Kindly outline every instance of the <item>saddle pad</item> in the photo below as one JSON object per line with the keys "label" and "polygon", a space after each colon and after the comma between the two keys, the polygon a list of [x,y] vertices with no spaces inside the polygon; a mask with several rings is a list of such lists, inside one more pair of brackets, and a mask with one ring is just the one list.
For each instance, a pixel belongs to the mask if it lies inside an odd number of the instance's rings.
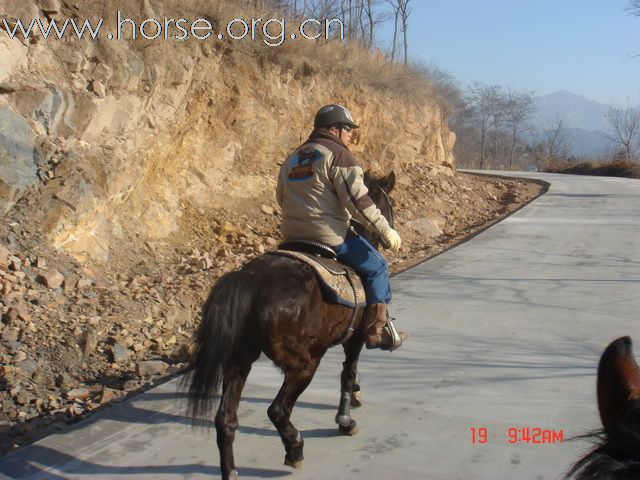
{"label": "saddle pad", "polygon": [[[312,267],[315,272],[322,291],[324,300],[328,303],[344,305],[352,308],[365,305],[365,293],[359,275],[352,269],[340,263],[330,259],[298,252],[285,250],[267,252],[270,254],[288,257],[303,262]],[[353,296],[355,288],[357,298]],[[352,288],[349,277],[353,283]]]}

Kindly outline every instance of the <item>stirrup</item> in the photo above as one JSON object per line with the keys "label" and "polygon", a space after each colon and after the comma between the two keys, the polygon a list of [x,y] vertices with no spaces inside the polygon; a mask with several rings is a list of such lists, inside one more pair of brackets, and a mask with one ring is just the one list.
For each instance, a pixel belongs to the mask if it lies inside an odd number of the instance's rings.
{"label": "stirrup", "polygon": [[387,322],[383,328],[383,335],[386,333],[391,339],[391,345],[381,345],[379,349],[387,351],[392,351],[398,348],[402,345],[402,339],[398,331],[393,323],[392,318],[388,316]]}

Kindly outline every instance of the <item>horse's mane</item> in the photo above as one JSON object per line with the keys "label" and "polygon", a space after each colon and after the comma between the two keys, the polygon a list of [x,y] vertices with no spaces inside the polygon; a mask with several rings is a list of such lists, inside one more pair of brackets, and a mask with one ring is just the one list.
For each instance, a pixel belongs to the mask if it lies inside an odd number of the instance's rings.
{"label": "horse's mane", "polygon": [[585,480],[640,480],[640,431],[635,427],[624,422],[620,422],[617,426],[618,430],[615,436],[609,435],[602,429],[594,431],[572,438],[573,440],[584,439],[591,441],[594,445],[591,450],[578,461],[565,476],[564,479]]}
{"label": "horse's mane", "polygon": [[617,339],[610,343],[601,356],[598,368],[597,388],[598,404],[603,429],[590,432],[573,439],[589,439],[594,444],[593,448],[576,463],[565,476],[564,479],[587,480],[640,480],[640,370],[633,354],[631,337],[625,336]]}

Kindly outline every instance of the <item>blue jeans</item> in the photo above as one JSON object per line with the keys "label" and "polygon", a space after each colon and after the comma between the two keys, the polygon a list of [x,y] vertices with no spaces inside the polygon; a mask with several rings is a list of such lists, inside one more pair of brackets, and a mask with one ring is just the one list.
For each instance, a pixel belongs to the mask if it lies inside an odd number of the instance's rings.
{"label": "blue jeans", "polygon": [[353,268],[361,277],[366,295],[367,305],[382,303],[388,304],[392,297],[389,276],[389,270],[387,261],[373,246],[370,242],[360,236],[357,236],[333,248],[336,252],[339,261]]}

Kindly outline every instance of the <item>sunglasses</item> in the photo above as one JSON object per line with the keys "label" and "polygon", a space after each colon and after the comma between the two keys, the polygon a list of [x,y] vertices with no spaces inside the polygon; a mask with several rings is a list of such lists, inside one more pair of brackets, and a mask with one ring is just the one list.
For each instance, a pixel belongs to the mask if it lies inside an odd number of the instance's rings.
{"label": "sunglasses", "polygon": [[352,132],[353,130],[353,128],[349,126],[345,125],[341,127],[341,129],[346,131],[347,132]]}

